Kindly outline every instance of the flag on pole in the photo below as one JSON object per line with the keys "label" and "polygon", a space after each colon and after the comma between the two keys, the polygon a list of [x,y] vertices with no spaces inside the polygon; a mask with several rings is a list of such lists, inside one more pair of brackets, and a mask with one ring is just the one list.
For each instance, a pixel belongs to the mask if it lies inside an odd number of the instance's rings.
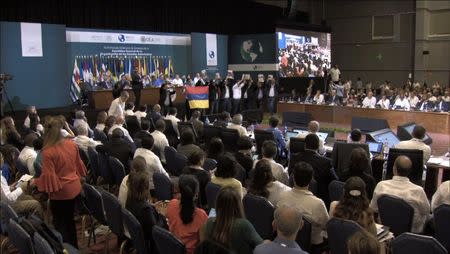
{"label": "flag on pole", "polygon": [[208,99],[209,93],[209,87],[207,86],[201,86],[193,87],[187,86],[186,89],[186,95],[189,102],[189,105],[191,109],[198,108],[198,109],[209,108],[209,97]]}
{"label": "flag on pole", "polygon": [[71,82],[70,87],[70,94],[72,102],[76,102],[80,97],[80,88],[78,84],[80,80],[80,71],[78,67],[77,60],[76,58],[74,61],[74,68]]}

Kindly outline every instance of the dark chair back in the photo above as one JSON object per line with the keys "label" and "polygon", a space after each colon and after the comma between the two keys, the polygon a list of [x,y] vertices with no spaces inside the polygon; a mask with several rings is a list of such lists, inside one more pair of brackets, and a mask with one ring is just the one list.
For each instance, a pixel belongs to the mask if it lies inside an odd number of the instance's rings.
{"label": "dark chair back", "polygon": [[80,148],[78,148],[80,157],[86,167],[86,168],[90,168],[90,162],[88,154],[86,151]]}
{"label": "dark chair back", "polygon": [[180,134],[186,129],[190,129],[194,135],[196,142],[198,142],[199,137],[192,123],[190,122],[178,122],[178,129]]}
{"label": "dark chair back", "polygon": [[299,138],[291,137],[289,143],[289,151],[291,155],[292,155],[299,152],[304,152],[305,150],[305,142],[304,138]]}
{"label": "dark chair back", "polygon": [[423,151],[416,149],[402,149],[390,148],[389,153],[387,161],[386,175],[386,179],[391,179],[393,176],[393,169],[394,163],[397,157],[401,155],[405,155],[411,160],[412,164],[412,170],[408,176],[410,181],[418,185],[422,186],[423,164]]}
{"label": "dark chair back", "polygon": [[235,254],[235,252],[229,249],[225,246],[215,241],[209,240],[211,239],[206,239],[206,240],[200,243],[196,248],[194,254]]}
{"label": "dark chair back", "polygon": [[337,218],[333,217],[328,221],[327,225],[328,243],[331,253],[336,254],[347,254],[347,242],[350,237],[356,232],[364,230],[361,226],[359,226],[356,222]]}
{"label": "dark chair back", "polygon": [[118,238],[119,239],[123,237],[124,233],[123,222],[121,210],[121,206],[116,196],[106,191],[102,190],[100,191],[103,202],[105,214],[106,221],[109,228]]}
{"label": "dark chair back", "polygon": [[179,143],[178,139],[178,135],[173,126],[172,121],[165,119],[164,122],[165,120],[166,127],[164,133],[166,136],[169,142],[169,145],[173,147],[177,147],[178,143]]}
{"label": "dark chair back", "polygon": [[308,123],[310,122],[312,118],[310,113],[307,113],[292,111],[291,112],[287,111],[288,112],[283,112],[282,116],[283,120],[283,125],[290,127],[296,127],[300,126],[301,127],[307,127]]}
{"label": "dark chair back", "polygon": [[301,230],[297,233],[296,241],[304,251],[310,252],[311,250],[311,234],[312,226],[311,222],[307,219],[303,217],[303,226]]}
{"label": "dark chair back", "polygon": [[8,232],[8,228],[10,219],[17,221],[19,217],[18,216],[16,212],[12,209],[12,207],[5,202],[3,201],[0,202],[1,220],[1,225],[2,233],[5,234]]}
{"label": "dark chair back", "polygon": [[250,124],[258,124],[262,122],[263,118],[263,111],[258,109],[248,109],[250,110],[245,110],[241,112],[241,113],[243,117],[243,121],[247,122]]}
{"label": "dark chair back", "polygon": [[164,153],[166,161],[166,166],[167,172],[168,172],[173,175],[174,171],[175,173],[176,163],[176,159],[177,150],[174,148],[170,146],[166,146],[164,149]]}
{"label": "dark chair back", "polygon": [[155,225],[152,229],[152,235],[157,249],[159,253],[181,254],[185,254],[186,250],[185,245],[170,232],[163,228]]}
{"label": "dark chair back", "polygon": [[435,236],[438,241],[448,250],[446,251],[450,251],[450,205],[446,204],[443,204],[436,208],[433,212],[433,216],[435,228]]}
{"label": "dark chair back", "polygon": [[122,208],[122,214],[124,225],[128,231],[130,235],[131,241],[138,254],[149,254],[148,250],[150,249],[150,246],[148,246],[148,241],[146,241],[143,230],[142,226],[132,213],[127,210]]}
{"label": "dark chair back", "polygon": [[153,175],[153,181],[155,189],[154,188],[155,198],[158,200],[171,200],[173,196],[173,188],[171,180],[165,175],[161,173],[157,172],[156,171]]}
{"label": "dark chair back", "polygon": [[390,227],[390,231],[394,233],[395,236],[399,236],[401,234],[405,232],[410,232],[411,230],[414,213],[414,208],[402,199],[386,195],[382,195],[377,201],[378,209],[380,218],[382,224]]}
{"label": "dark chair back", "polygon": [[344,192],[344,188],[345,182],[342,182],[337,180],[333,180],[329,185],[328,187],[329,193],[330,202],[335,201],[339,201],[341,198]]}
{"label": "dark chair back", "polygon": [[246,219],[250,221],[255,228],[256,232],[264,239],[272,239],[274,233],[272,223],[275,209],[273,205],[265,198],[250,194],[246,194],[243,199],[243,205],[246,217]]}
{"label": "dark chair back", "polygon": [[[342,176],[343,172],[344,172],[349,168],[350,158],[349,154],[350,155],[353,149],[360,147],[364,149],[369,157],[369,148],[367,144],[351,143],[339,142],[335,142],[333,146],[332,159],[333,166],[338,176]],[[370,174],[372,174],[371,170],[371,166],[369,163],[368,167],[370,168]]]}
{"label": "dark chair back", "polygon": [[276,141],[273,133],[272,132],[258,129],[255,129],[254,132],[256,144],[257,154],[260,155],[262,154],[261,148],[262,150],[262,144],[267,140],[271,140],[275,142],[276,144]]}
{"label": "dark chair back", "polygon": [[128,130],[131,137],[135,137],[134,136],[137,132],[141,130],[141,127],[139,122],[136,116],[132,115],[133,116],[126,116],[125,119],[126,125]]}
{"label": "dark chair back", "polygon": [[203,169],[207,171],[211,171],[217,167],[217,161],[213,159],[209,158],[208,158],[204,161],[203,168]]}
{"label": "dark chair back", "polygon": [[15,220],[11,219],[10,218],[8,232],[8,237],[10,241],[19,251],[19,253],[24,254],[34,254],[34,250],[32,241],[30,236]]}
{"label": "dark chair back", "polygon": [[35,232],[34,235],[33,240],[34,238],[34,249],[36,254],[54,254],[54,252],[52,248],[48,242],[37,232]]}
{"label": "dark chair back", "polygon": [[106,220],[104,207],[102,197],[99,191],[93,187],[94,186],[88,184],[84,184],[83,186],[84,198],[84,202],[89,212],[97,221],[103,225],[106,225]]}
{"label": "dark chair back", "polygon": [[96,181],[97,177],[101,175],[100,173],[99,166],[98,152],[92,147],[88,147],[88,154],[90,165],[90,171]]}
{"label": "dark chair back", "polygon": [[221,136],[225,149],[225,150],[230,152],[235,151],[237,146],[237,142],[240,136],[239,137],[239,133],[237,130],[228,128],[222,128],[221,131]]}
{"label": "dark chair back", "polygon": [[109,165],[113,176],[114,182],[116,185],[120,185],[122,181],[125,176],[125,168],[123,164],[122,164],[120,160],[114,157],[110,156],[109,159]]}
{"label": "dark chair back", "polygon": [[209,209],[217,207],[216,206],[216,199],[219,192],[221,188],[221,186],[213,183],[212,182],[208,182],[206,186],[206,196]]}
{"label": "dark chair back", "polygon": [[30,174],[30,172],[26,164],[24,164],[21,160],[17,159],[15,160],[15,164],[18,174],[21,175]]}
{"label": "dark chair back", "polygon": [[395,238],[392,242],[391,247],[392,245],[392,253],[397,254],[420,254],[424,253],[431,254],[446,254],[448,253],[444,247],[434,238],[429,236],[420,235],[411,233],[403,233]]}
{"label": "dark chair back", "polygon": [[203,134],[205,143],[208,144],[209,144],[210,140],[215,137],[221,137],[221,129],[220,127],[216,127],[211,125],[206,125],[205,123],[203,130]]}
{"label": "dark chair back", "polygon": [[97,149],[98,155],[98,161],[100,176],[102,177],[106,184],[114,184],[114,177],[110,168],[109,163],[109,157],[105,152],[98,150]]}
{"label": "dark chair back", "polygon": [[184,167],[186,167],[188,159],[187,158],[185,155],[179,152],[178,151],[175,155],[174,162],[174,167],[171,172],[174,176],[180,176]]}
{"label": "dark chair back", "polygon": [[94,129],[94,140],[96,140],[102,142],[103,144],[107,142],[108,141],[108,137],[107,136],[103,131],[99,131],[98,129]]}

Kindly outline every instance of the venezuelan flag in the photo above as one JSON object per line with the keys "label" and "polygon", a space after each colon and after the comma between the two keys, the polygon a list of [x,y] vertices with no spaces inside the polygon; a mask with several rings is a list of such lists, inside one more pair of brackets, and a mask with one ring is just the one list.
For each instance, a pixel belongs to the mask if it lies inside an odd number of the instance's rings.
{"label": "venezuelan flag", "polygon": [[198,108],[198,109],[209,108],[209,98],[208,100],[209,92],[209,88],[208,86],[204,86],[192,87],[187,86],[186,88],[187,98],[189,102],[189,105],[191,109]]}

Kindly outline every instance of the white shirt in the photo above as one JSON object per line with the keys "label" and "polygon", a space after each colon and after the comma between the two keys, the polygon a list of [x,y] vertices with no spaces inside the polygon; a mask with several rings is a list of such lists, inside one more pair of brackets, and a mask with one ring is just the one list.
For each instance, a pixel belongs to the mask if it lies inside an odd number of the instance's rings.
{"label": "white shirt", "polygon": [[237,83],[233,85],[232,90],[233,88],[233,99],[241,99],[242,95],[242,93],[241,89],[244,84],[243,82],[237,82]]}
{"label": "white shirt", "polygon": [[[262,158],[265,160],[269,161],[271,166],[271,169],[274,179],[282,183],[287,185],[289,182],[289,178],[288,173],[281,164],[278,163],[273,160],[274,159]],[[256,160],[258,161],[254,161],[253,168],[255,168],[256,164],[261,160]]]}
{"label": "white shirt", "polygon": [[324,102],[324,95],[322,94],[318,95],[320,96],[315,95],[313,99],[314,102],[316,102],[316,104],[323,104]]}
{"label": "white shirt", "polygon": [[121,102],[120,97],[115,99],[111,102],[111,103],[110,107],[108,111],[108,115],[111,116],[119,117],[123,117],[124,113],[125,102]]}
{"label": "white shirt", "polygon": [[124,115],[127,116],[133,116],[136,114],[130,109],[126,110],[125,109]]}
{"label": "white shirt", "polygon": [[370,97],[365,97],[362,103],[362,107],[365,108],[375,108],[376,104],[376,99],[375,97],[369,98]]}
{"label": "white shirt", "polygon": [[161,162],[158,156],[156,155],[150,150],[143,148],[137,148],[134,155],[134,158],[140,156],[144,158],[146,162],[146,170],[149,174],[150,178],[150,189],[154,189],[153,176],[155,172],[164,174],[168,177],[170,178],[168,174],[163,167]]}
{"label": "white shirt", "polygon": [[242,126],[237,124],[231,123],[226,127],[228,128],[237,130],[240,136],[247,136],[248,134],[247,135],[247,130]]}
{"label": "white shirt", "polygon": [[116,124],[114,124],[110,129],[108,133],[108,135],[112,135],[112,132],[117,128],[119,128],[123,133],[125,138],[126,138],[131,142],[133,143],[134,141],[130,135],[127,129],[126,130],[123,126]]}
{"label": "white shirt", "polygon": [[4,176],[0,174],[1,176],[1,201],[6,200],[7,205],[8,204],[11,204],[15,202],[18,198],[18,197],[22,195],[23,191],[20,187],[17,188],[13,191],[10,190],[10,187],[7,182]]}
{"label": "white shirt", "polygon": [[120,205],[124,208],[126,207],[126,203],[128,194],[128,183],[127,185],[129,175],[126,175],[123,179],[121,183],[119,188],[118,199]]}
{"label": "white shirt", "polygon": [[392,180],[387,180],[379,182],[375,188],[372,200],[371,199],[370,207],[376,212],[378,212],[378,208],[377,201],[380,196],[384,195],[388,195],[402,199],[412,206],[414,210],[414,215],[412,227],[412,233],[420,233],[423,231],[423,227],[426,221],[430,214],[430,205],[426,195],[422,187],[415,184],[411,183],[407,177],[394,176]]}
{"label": "white shirt", "polygon": [[408,98],[410,106],[410,107],[414,107],[414,109],[419,101],[419,98],[416,96],[412,97],[412,98],[410,97]]}
{"label": "white shirt", "polygon": [[73,139],[79,148],[86,152],[87,152],[89,147],[93,147],[93,148],[102,143],[97,141],[96,141],[84,135],[78,135]]}
{"label": "white shirt", "polygon": [[172,81],[172,84],[177,85],[183,85],[183,82],[181,78],[176,79],[175,77]]}
{"label": "white shirt", "polygon": [[443,204],[447,204],[450,205],[450,180],[449,180],[442,183],[441,184],[438,188],[434,195],[433,194],[431,205],[432,211],[433,211],[438,207]]}
{"label": "white shirt", "polygon": [[306,218],[311,221],[312,226],[311,235],[311,244],[319,244],[323,242],[323,238],[322,233],[326,228],[326,224],[329,219],[329,217],[326,206],[322,200],[313,195],[313,193],[308,190],[297,188],[299,187],[295,187],[290,191],[288,191],[282,194],[279,202],[278,203],[278,207],[284,205],[288,205],[296,207],[302,214]]}
{"label": "white shirt", "polygon": [[395,148],[406,149],[415,149],[422,150],[423,152],[423,162],[425,166],[426,164],[429,159],[431,155],[431,150],[430,146],[427,145],[422,141],[418,139],[414,138],[413,139],[399,142],[395,147]]}
{"label": "white shirt", "polygon": [[179,138],[180,134],[178,128],[178,122],[182,121],[175,116],[173,115],[168,115],[163,119],[170,120],[172,123],[172,125],[174,129],[178,136]]}
{"label": "white shirt", "polygon": [[35,173],[34,167],[33,164],[37,156],[37,152],[35,151],[33,147],[25,146],[20,153],[18,157],[19,161],[26,165],[31,175],[34,175]]}
{"label": "white shirt", "polygon": [[105,124],[98,123],[95,128],[96,129],[99,131],[103,132],[105,127]]}
{"label": "white shirt", "polygon": [[274,97],[275,95],[275,85],[271,85],[269,91],[269,95],[267,96],[271,97]]}
{"label": "white shirt", "polygon": [[379,104],[382,109],[389,109],[390,107],[390,101],[389,99],[385,99],[384,101],[381,99],[380,99],[377,104],[378,106]]}
{"label": "white shirt", "polygon": [[410,109],[410,105],[408,100],[407,98],[403,98],[403,100],[399,98],[397,98],[393,106],[394,110],[397,107],[399,107],[405,110],[409,110]]}
{"label": "white shirt", "polygon": [[339,69],[337,68],[331,68],[330,71],[330,75],[333,82],[335,82],[339,81],[339,77],[341,73]]}
{"label": "white shirt", "polygon": [[229,99],[230,97],[230,89],[228,85],[225,85],[225,93],[224,97],[225,99]]}
{"label": "white shirt", "polygon": [[[24,121],[24,125],[26,128],[30,128],[30,120],[29,116],[27,116]],[[37,116],[37,119],[40,123],[40,119],[39,116]]]}
{"label": "white shirt", "polygon": [[157,130],[156,130],[151,133],[151,134],[154,139],[154,147],[155,147],[160,151],[160,155],[161,161],[165,162],[166,161],[165,159],[164,150],[166,146],[169,146],[169,143],[167,138],[164,133]]}
{"label": "white shirt", "polygon": [[[319,151],[318,149],[319,154],[325,154],[326,151],[324,147],[324,140],[323,140],[318,136],[319,138]],[[309,132],[307,133],[300,133],[295,137],[298,138],[305,139],[308,134],[314,134],[318,135],[316,133]],[[289,140],[286,145],[287,148],[289,148],[289,144],[290,140]]]}
{"label": "white shirt", "polygon": [[267,185],[267,189],[269,193],[269,195],[267,199],[275,206],[273,207],[277,207],[278,202],[279,202],[282,195],[286,192],[290,191],[291,189],[290,187],[278,181],[273,181]]}
{"label": "white shirt", "polygon": [[145,112],[139,111],[137,111],[133,114],[138,118],[136,119],[140,122],[138,123],[141,123],[141,118],[145,118],[147,115],[147,113]]}

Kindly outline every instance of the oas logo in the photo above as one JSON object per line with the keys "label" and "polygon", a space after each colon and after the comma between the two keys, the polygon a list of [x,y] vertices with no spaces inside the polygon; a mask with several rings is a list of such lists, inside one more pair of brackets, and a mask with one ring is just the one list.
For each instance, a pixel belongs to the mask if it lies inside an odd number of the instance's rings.
{"label": "oas logo", "polygon": [[122,34],[121,33],[118,37],[119,42],[124,42],[125,40],[125,36]]}
{"label": "oas logo", "polygon": [[212,60],[215,56],[215,52],[211,50],[208,55],[209,55],[209,56]]}

